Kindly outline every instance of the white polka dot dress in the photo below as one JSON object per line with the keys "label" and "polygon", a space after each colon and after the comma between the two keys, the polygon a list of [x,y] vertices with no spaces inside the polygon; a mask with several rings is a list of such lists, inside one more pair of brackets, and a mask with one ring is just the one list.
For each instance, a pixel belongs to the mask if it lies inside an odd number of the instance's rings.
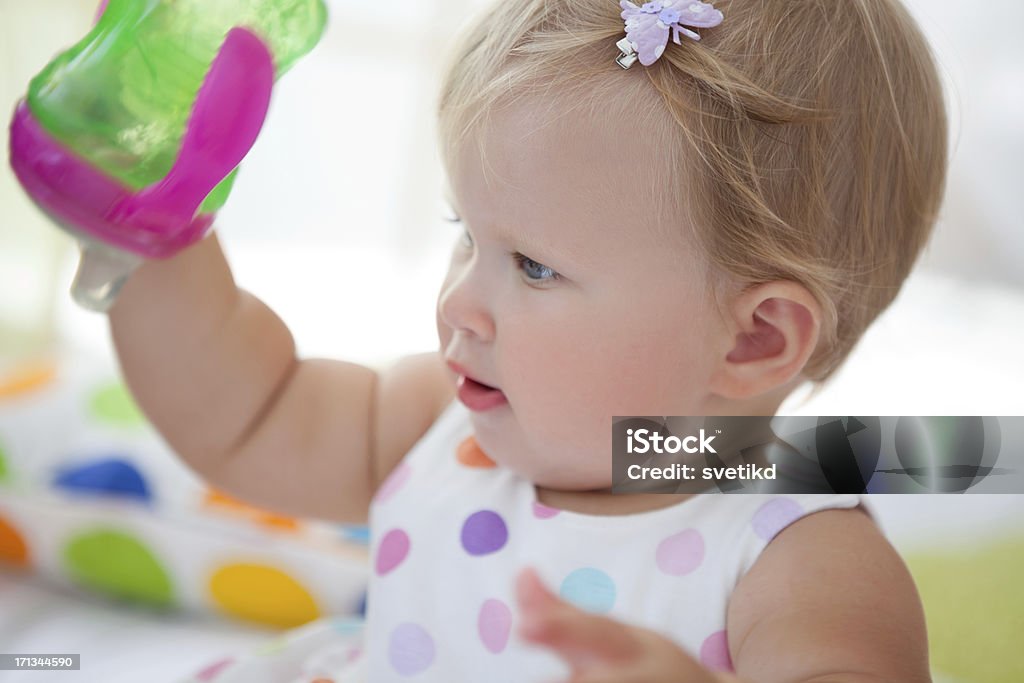
{"label": "white polka dot dress", "polygon": [[536,502],[533,484],[490,461],[473,439],[468,410],[455,400],[381,486],[370,510],[372,563],[364,651],[369,681],[544,681],[566,676],[569,669],[555,656],[516,637],[515,577],[524,566],[535,566],[543,580],[567,600],[587,610],[658,631],[674,640],[711,670],[732,671],[725,629],[726,606],[732,590],[770,540],[783,528],[811,512],[833,508],[853,508],[866,500],[859,495],[700,495],[674,506],[623,516],[596,516],[551,508]]}

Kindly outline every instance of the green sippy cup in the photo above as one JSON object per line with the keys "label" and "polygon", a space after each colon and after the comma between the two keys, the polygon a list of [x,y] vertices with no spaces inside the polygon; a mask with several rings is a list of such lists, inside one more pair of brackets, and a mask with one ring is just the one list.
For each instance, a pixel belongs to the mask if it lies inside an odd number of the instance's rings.
{"label": "green sippy cup", "polygon": [[256,140],[265,118],[274,80],[318,43],[327,19],[323,0],[110,0],[102,5],[96,26],[81,42],[58,56],[30,82],[27,98],[18,104],[11,125],[11,165],[25,190],[48,216],[77,239],[83,254],[71,293],[79,304],[99,312],[109,309],[126,277],[146,258],[167,258],[200,239],[211,225],[216,211],[226,202],[238,165]]}

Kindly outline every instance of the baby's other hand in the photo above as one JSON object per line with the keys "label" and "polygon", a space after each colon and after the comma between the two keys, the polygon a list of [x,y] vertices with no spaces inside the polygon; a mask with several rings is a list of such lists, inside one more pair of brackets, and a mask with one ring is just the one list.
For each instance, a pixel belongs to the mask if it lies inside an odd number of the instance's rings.
{"label": "baby's other hand", "polygon": [[521,618],[519,633],[526,640],[551,649],[571,667],[570,683],[741,683],[735,676],[710,671],[670,640],[653,631],[633,626],[585,611],[563,600],[545,587],[534,569],[522,570],[517,580],[517,596]]}

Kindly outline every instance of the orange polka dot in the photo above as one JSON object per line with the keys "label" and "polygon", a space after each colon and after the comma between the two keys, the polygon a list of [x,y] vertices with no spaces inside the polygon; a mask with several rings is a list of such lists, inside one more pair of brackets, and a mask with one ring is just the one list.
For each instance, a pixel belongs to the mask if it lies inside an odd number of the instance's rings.
{"label": "orange polka dot", "polygon": [[30,392],[51,382],[56,377],[56,368],[52,362],[40,361],[19,366],[0,377],[0,399],[9,398]]}
{"label": "orange polka dot", "polygon": [[457,448],[457,460],[462,464],[471,467],[477,467],[484,468],[495,467],[496,463],[484,453],[474,437],[470,436],[463,440]]}
{"label": "orange polka dot", "polygon": [[19,567],[27,567],[29,563],[29,554],[27,545],[19,532],[2,518],[0,518],[0,562]]}
{"label": "orange polka dot", "polygon": [[205,504],[212,507],[218,507],[231,510],[260,524],[282,530],[294,531],[299,529],[299,522],[293,518],[280,515],[245,503],[216,490],[210,490],[205,497]]}

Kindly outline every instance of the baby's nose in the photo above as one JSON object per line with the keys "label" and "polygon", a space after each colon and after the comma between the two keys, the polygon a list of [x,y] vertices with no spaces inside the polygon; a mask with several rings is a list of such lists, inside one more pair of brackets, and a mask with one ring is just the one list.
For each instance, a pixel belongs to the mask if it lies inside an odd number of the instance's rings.
{"label": "baby's nose", "polygon": [[477,337],[482,341],[493,341],[496,329],[494,319],[489,307],[487,298],[481,283],[477,280],[469,266],[450,272],[441,290],[438,301],[438,316],[441,322],[454,331],[460,331]]}

